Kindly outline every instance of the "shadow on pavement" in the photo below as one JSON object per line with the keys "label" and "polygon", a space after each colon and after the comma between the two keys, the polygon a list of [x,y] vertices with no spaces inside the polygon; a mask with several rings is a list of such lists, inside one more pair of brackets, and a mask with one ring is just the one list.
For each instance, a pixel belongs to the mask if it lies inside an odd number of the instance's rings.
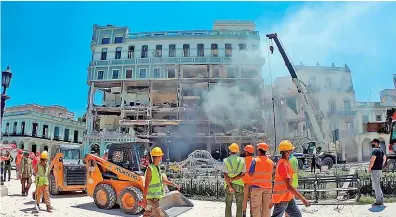
{"label": "shadow on pavement", "polygon": [[56,195],[51,195],[51,198],[73,198],[84,197],[88,195],[80,192],[61,192],[60,194]]}
{"label": "shadow on pavement", "polygon": [[385,210],[386,206],[383,205],[379,206],[374,205],[368,209],[370,212],[383,212],[381,211]]}
{"label": "shadow on pavement", "polygon": [[115,216],[132,217],[136,217],[141,216],[144,214],[142,213],[138,215],[130,215],[123,213],[121,209],[118,208],[118,206],[115,206],[115,208],[106,210],[105,209],[101,209],[96,206],[95,203],[84,203],[86,204],[81,204],[73,206],[71,207],[75,208],[87,210],[96,212],[105,213],[109,215]]}
{"label": "shadow on pavement", "polygon": [[7,196],[14,197],[27,197],[20,194],[12,194]]}

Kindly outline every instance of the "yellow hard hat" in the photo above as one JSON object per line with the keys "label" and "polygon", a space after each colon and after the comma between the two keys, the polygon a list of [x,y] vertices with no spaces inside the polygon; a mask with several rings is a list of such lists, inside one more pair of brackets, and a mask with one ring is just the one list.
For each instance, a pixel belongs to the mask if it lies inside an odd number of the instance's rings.
{"label": "yellow hard hat", "polygon": [[164,155],[161,148],[160,147],[157,147],[153,148],[150,154],[150,155],[155,157],[159,156],[163,156]]}
{"label": "yellow hard hat", "polygon": [[286,140],[284,140],[280,142],[278,149],[280,151],[289,151],[294,149],[295,148],[291,142],[292,141]]}
{"label": "yellow hard hat", "polygon": [[40,156],[40,159],[48,159],[48,152],[47,151],[43,151]]}
{"label": "yellow hard hat", "polygon": [[233,143],[229,146],[229,150],[234,153],[235,153],[239,152],[239,148],[238,144],[234,143]]}

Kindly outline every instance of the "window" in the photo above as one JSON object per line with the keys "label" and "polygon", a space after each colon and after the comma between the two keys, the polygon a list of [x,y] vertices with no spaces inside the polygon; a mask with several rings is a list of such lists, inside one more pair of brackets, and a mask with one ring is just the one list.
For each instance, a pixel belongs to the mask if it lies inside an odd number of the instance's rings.
{"label": "window", "polygon": [[335,100],[330,100],[328,101],[329,107],[329,112],[333,113],[336,112],[336,104]]}
{"label": "window", "polygon": [[228,57],[232,57],[232,45],[230,44],[225,44],[225,56]]}
{"label": "window", "polygon": [[246,50],[246,44],[239,44],[239,51]]}
{"label": "window", "polygon": [[118,79],[119,77],[119,70],[113,70],[112,73],[112,79]]}
{"label": "window", "polygon": [[145,69],[139,69],[139,78],[146,78],[146,76],[147,72],[146,74],[147,70]]}
{"label": "window", "polygon": [[69,141],[69,129],[65,129],[64,132],[64,141]]}
{"label": "window", "polygon": [[115,37],[114,43],[123,43],[123,37],[122,36],[120,37]]}
{"label": "window", "polygon": [[369,115],[362,115],[362,122],[364,123],[368,123],[369,121]]}
{"label": "window", "polygon": [[103,48],[101,54],[101,60],[106,60],[107,58],[107,48]]}
{"label": "window", "polygon": [[153,77],[156,78],[160,78],[161,76],[160,70],[162,69],[159,68],[154,68],[154,70]]}
{"label": "window", "polygon": [[350,101],[348,100],[344,100],[344,107],[345,111],[350,111],[351,110]]}
{"label": "window", "polygon": [[123,48],[120,47],[118,47],[116,48],[115,59],[121,59],[121,49]]}
{"label": "window", "polygon": [[134,58],[134,54],[135,46],[129,46],[128,49],[128,59]]}
{"label": "window", "polygon": [[98,71],[98,80],[102,80],[104,76],[104,71]]}
{"label": "window", "polygon": [[102,38],[102,43],[100,44],[109,44],[110,40],[109,38]]}
{"label": "window", "polygon": [[13,134],[16,134],[17,128],[17,122],[14,122],[13,129]]}
{"label": "window", "polygon": [[132,69],[127,69],[126,72],[126,78],[132,78]]}
{"label": "window", "polygon": [[147,45],[143,45],[142,48],[141,54],[141,58],[147,58],[148,56],[148,46]]}
{"label": "window", "polygon": [[211,44],[211,53],[212,57],[218,57],[218,45],[216,44]]}
{"label": "window", "polygon": [[162,57],[162,45],[156,45],[155,57]]}
{"label": "window", "polygon": [[176,45],[175,44],[171,44],[170,46],[169,44],[169,57],[176,57]]}
{"label": "window", "polygon": [[5,134],[8,134],[9,128],[9,123],[6,123]]}
{"label": "window", "polygon": [[332,84],[332,83],[330,78],[326,78],[325,83],[325,87],[327,88],[331,88]]}
{"label": "window", "polygon": [[197,44],[197,57],[204,57],[204,45],[202,44]]}
{"label": "window", "polygon": [[183,47],[183,57],[189,57],[190,55],[190,45],[188,44],[184,44]]}
{"label": "window", "polygon": [[376,121],[382,121],[382,119],[381,115],[376,115]]}

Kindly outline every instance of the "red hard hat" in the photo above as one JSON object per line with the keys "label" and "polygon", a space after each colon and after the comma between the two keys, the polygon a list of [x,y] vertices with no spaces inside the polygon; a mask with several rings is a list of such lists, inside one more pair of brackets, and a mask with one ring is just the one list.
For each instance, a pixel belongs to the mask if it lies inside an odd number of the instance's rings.
{"label": "red hard hat", "polygon": [[260,143],[256,146],[258,146],[257,149],[260,149],[264,151],[268,151],[270,147],[265,143]]}
{"label": "red hard hat", "polygon": [[18,149],[18,154],[22,154],[22,149]]}
{"label": "red hard hat", "polygon": [[254,153],[254,149],[252,145],[247,145],[246,147],[245,145],[244,151],[251,153]]}

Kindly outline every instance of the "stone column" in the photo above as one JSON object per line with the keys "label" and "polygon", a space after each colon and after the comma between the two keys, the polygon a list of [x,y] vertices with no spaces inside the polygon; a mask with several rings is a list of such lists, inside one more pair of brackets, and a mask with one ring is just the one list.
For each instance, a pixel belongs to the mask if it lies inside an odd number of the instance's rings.
{"label": "stone column", "polygon": [[92,135],[94,129],[93,116],[92,109],[93,111],[93,99],[95,94],[95,90],[94,83],[93,81],[90,85],[89,89],[88,98],[88,110],[86,114],[87,132],[88,135]]}
{"label": "stone column", "polygon": [[362,150],[363,152],[362,147],[363,149],[362,145],[363,146],[360,135],[358,135],[356,136],[357,146],[357,150],[358,162],[362,162],[363,155]]}

